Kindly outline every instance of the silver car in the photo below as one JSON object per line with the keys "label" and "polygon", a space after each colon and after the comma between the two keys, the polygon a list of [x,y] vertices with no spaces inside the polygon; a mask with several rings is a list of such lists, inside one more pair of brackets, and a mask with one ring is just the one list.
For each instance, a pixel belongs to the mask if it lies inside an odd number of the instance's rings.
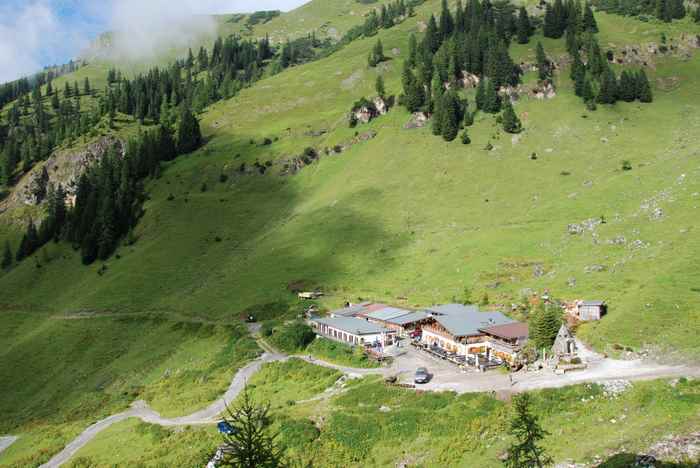
{"label": "silver car", "polygon": [[414,382],[417,384],[423,384],[427,383],[430,379],[430,375],[425,367],[420,367],[415,371]]}

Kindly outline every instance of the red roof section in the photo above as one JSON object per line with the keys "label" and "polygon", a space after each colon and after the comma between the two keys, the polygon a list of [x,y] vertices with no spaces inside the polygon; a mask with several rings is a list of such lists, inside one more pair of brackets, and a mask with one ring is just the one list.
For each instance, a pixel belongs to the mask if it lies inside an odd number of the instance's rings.
{"label": "red roof section", "polygon": [[481,329],[485,333],[506,339],[511,339],[528,337],[529,331],[527,323],[515,322]]}

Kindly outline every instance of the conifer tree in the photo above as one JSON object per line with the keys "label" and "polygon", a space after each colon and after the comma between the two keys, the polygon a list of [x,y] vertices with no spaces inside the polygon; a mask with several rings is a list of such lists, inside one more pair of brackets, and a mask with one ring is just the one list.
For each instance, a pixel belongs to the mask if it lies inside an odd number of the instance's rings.
{"label": "conifer tree", "polygon": [[515,413],[510,424],[510,435],[514,439],[508,449],[506,458],[503,463],[506,468],[516,468],[531,467],[542,468],[552,464],[553,460],[540,445],[541,441],[549,434],[541,427],[537,416],[532,414],[531,403],[531,396],[527,393],[520,393],[513,398],[513,409]]}
{"label": "conifer tree", "polygon": [[[436,107],[436,105],[441,99],[444,93],[444,86],[442,81],[438,73],[433,73],[433,79],[431,85],[431,101],[434,108]],[[434,109],[430,109],[432,112]]]}
{"label": "conifer tree", "polygon": [[402,83],[404,90],[404,99],[406,108],[410,112],[418,112],[424,103],[424,93],[423,86],[418,83],[410,67],[407,62],[405,62],[402,77]]}
{"label": "conifer tree", "polygon": [[13,262],[13,256],[10,245],[9,241],[6,241],[5,243],[2,262],[0,266],[4,271],[8,270],[12,266]]}
{"label": "conifer tree", "polygon": [[538,70],[538,76],[540,80],[544,80],[551,77],[550,64],[543,47],[541,42],[538,41],[536,49],[536,55]]}
{"label": "conifer tree", "polygon": [[566,41],[567,51],[571,56],[578,55],[580,46],[578,38],[574,27],[570,27],[566,29],[565,37]]}
{"label": "conifer tree", "polygon": [[599,31],[595,17],[589,2],[586,2],[583,19],[583,29],[588,32],[595,33]]}
{"label": "conifer tree", "polygon": [[259,467],[264,468],[280,468],[284,466],[283,459],[283,453],[274,440],[276,436],[270,434],[271,419],[269,415],[270,405],[257,405],[250,396],[246,386],[244,388],[242,397],[235,407],[231,408],[227,406],[224,420],[231,428],[230,433],[223,435],[225,450],[224,465],[245,468]]}
{"label": "conifer tree", "polygon": [[620,76],[619,81],[618,90],[620,99],[626,102],[631,102],[635,100],[637,95],[637,85],[635,76],[626,70],[623,70]]}
{"label": "conifer tree", "polygon": [[444,94],[439,96],[433,96],[433,112],[431,124],[431,128],[433,135],[442,135],[443,131],[444,117],[444,99],[443,101]]}
{"label": "conifer tree", "polygon": [[68,98],[71,97],[71,89],[69,84],[66,80],[64,87],[64,90],[63,95],[64,93],[64,98]]}
{"label": "conifer tree", "polygon": [[60,103],[58,95],[58,93],[57,91],[53,93],[51,97],[51,106],[53,110],[58,110],[60,107]]}
{"label": "conifer tree", "polygon": [[555,340],[562,323],[562,313],[559,306],[552,304],[548,305],[540,304],[535,311],[531,314],[530,330],[530,337],[537,350],[546,349],[550,349]]}
{"label": "conifer tree", "polygon": [[415,67],[417,63],[417,58],[418,48],[416,36],[412,33],[409,38],[409,52],[408,56],[407,61],[410,67]]}
{"label": "conifer tree", "polygon": [[483,111],[494,114],[499,112],[501,108],[500,98],[496,90],[494,80],[488,79],[484,96]]}
{"label": "conifer tree", "polygon": [[515,112],[510,100],[507,96],[504,100],[502,120],[503,129],[508,133],[514,134],[522,132],[522,124],[520,120]]}
{"label": "conifer tree", "polygon": [[694,13],[693,18],[696,23],[700,23],[700,5],[695,9]]}
{"label": "conifer tree", "polygon": [[636,86],[637,94],[637,98],[640,102],[645,103],[650,103],[653,101],[653,97],[650,84],[648,80],[647,76],[644,70],[640,69],[636,76],[637,85]]}
{"label": "conifer tree", "polygon": [[517,27],[517,42],[520,44],[524,44],[528,43],[532,31],[532,27],[530,21],[527,11],[523,5],[519,9]]}
{"label": "conifer tree", "polygon": [[186,106],[179,120],[178,133],[178,152],[182,154],[188,153],[198,148],[201,143],[202,137],[199,122],[190,109]]}
{"label": "conifer tree", "polygon": [[431,15],[428,24],[425,35],[423,39],[424,49],[432,54],[438,51],[441,41],[439,34],[437,24],[434,15]]}
{"label": "conifer tree", "polygon": [[687,12],[685,7],[684,0],[669,0],[672,2],[671,11],[671,15],[673,19],[681,19],[685,17]]}
{"label": "conifer tree", "polygon": [[383,46],[380,39],[378,39],[369,55],[368,60],[368,65],[371,67],[375,67],[381,62],[385,59],[383,51]]}
{"label": "conifer tree", "polygon": [[452,34],[454,27],[454,22],[449,8],[446,0],[442,0],[442,6],[440,18],[440,23],[438,33],[440,40],[444,40]]}
{"label": "conifer tree", "polygon": [[90,95],[91,93],[91,89],[90,82],[88,77],[85,77],[84,82],[84,92],[86,95]]}
{"label": "conifer tree", "polygon": [[[574,82],[575,88],[575,94],[580,97],[584,97],[584,89],[586,81],[586,70],[578,55],[577,55],[574,60],[571,71],[572,71],[572,78]],[[590,82],[589,84],[589,90],[590,88]]]}
{"label": "conifer tree", "polygon": [[485,79],[481,79],[478,84],[475,99],[476,105],[478,110],[485,110],[486,100],[486,84]]}
{"label": "conifer tree", "polygon": [[617,81],[614,71],[608,66],[607,70],[603,72],[601,79],[599,93],[597,97],[597,102],[604,104],[614,104],[617,100],[618,96]]}
{"label": "conifer tree", "polygon": [[453,141],[457,136],[459,131],[460,113],[460,105],[455,91],[451,89],[442,96],[441,112],[442,122],[441,128],[444,141]]}

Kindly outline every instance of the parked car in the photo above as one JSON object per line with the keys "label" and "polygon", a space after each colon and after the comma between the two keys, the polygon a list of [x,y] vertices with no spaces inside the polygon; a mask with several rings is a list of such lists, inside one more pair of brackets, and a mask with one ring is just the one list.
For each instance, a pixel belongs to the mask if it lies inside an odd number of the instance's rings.
{"label": "parked car", "polygon": [[422,330],[418,329],[413,331],[409,334],[410,338],[415,339],[420,339],[422,335]]}
{"label": "parked car", "polygon": [[423,384],[427,383],[430,379],[430,375],[425,367],[419,367],[416,371],[414,378],[414,382],[417,384]]}

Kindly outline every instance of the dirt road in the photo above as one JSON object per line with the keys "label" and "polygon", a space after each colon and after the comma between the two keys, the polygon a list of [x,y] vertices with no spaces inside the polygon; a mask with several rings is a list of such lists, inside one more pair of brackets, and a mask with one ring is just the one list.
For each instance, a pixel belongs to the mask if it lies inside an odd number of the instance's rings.
{"label": "dirt road", "polygon": [[[579,343],[583,354],[590,364],[587,369],[558,376],[550,370],[514,373],[512,382],[507,375],[494,371],[484,373],[476,371],[461,371],[456,366],[432,357],[409,347],[403,349],[401,354],[395,358],[392,365],[386,368],[362,369],[337,365],[307,356],[289,356],[275,352],[262,342],[265,353],[238,371],[233,378],[229,387],[222,398],[203,410],[179,418],[163,418],[143,401],[134,402],[129,410],[106,418],[89,427],[41,468],[58,468],[103,430],[118,422],[134,416],[146,422],[170,427],[187,425],[214,424],[228,403],[232,402],[243,389],[246,381],[250,378],[266,363],[296,358],[313,364],[335,369],[351,377],[359,377],[369,375],[398,375],[402,381],[410,382],[417,367],[427,367],[434,377],[428,384],[420,385],[421,389],[437,391],[454,391],[458,393],[500,391],[519,392],[535,389],[561,387],[580,383],[622,379],[636,380],[690,376],[700,376],[700,368],[681,366],[664,366],[642,361],[627,361],[608,359],[589,350]],[[3,441],[9,438],[0,438],[0,453],[3,448]]]}
{"label": "dirt road", "polygon": [[0,454],[17,440],[17,437],[11,436],[3,436],[5,437],[0,437]]}

